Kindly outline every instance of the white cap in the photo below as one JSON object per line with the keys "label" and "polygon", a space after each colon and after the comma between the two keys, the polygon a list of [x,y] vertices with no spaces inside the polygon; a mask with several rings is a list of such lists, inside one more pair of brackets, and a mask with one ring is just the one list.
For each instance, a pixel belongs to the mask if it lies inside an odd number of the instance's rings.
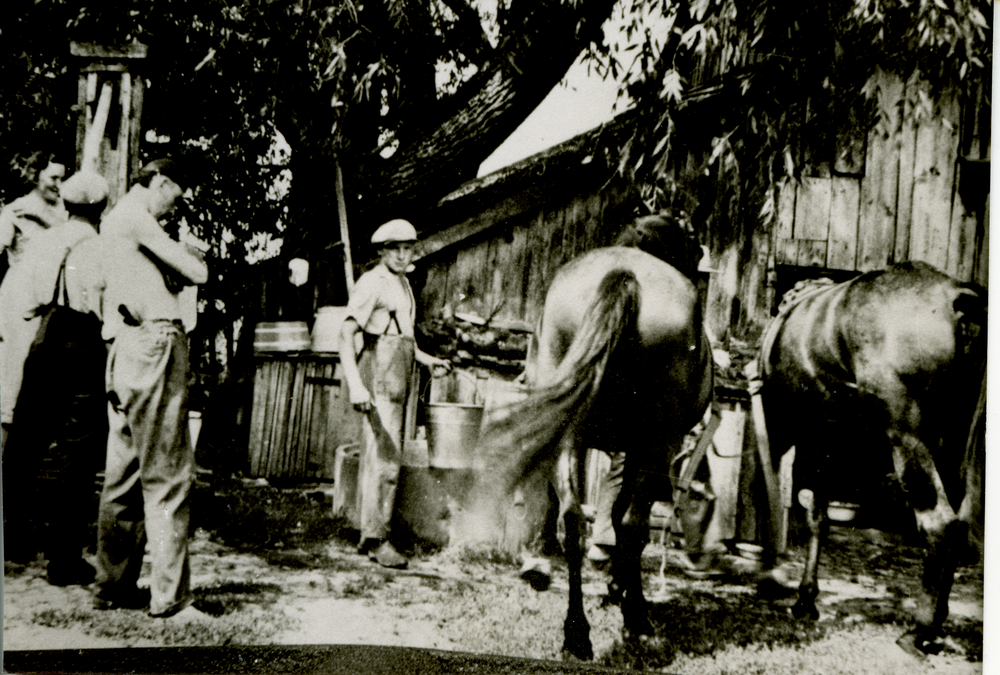
{"label": "white cap", "polygon": [[88,170],[81,170],[62,183],[60,194],[64,202],[82,205],[88,205],[97,203],[107,199],[109,194],[109,185],[106,179],[95,172]]}
{"label": "white cap", "polygon": [[415,229],[412,224],[405,220],[401,219],[394,219],[380,226],[374,233],[371,238],[371,243],[376,244],[380,244],[396,242],[417,241],[417,234]]}

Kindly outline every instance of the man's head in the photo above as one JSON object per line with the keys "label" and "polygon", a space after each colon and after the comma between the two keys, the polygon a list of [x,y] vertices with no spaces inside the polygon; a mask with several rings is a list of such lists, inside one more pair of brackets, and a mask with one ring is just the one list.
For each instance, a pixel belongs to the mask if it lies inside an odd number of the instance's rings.
{"label": "man's head", "polygon": [[382,261],[390,271],[396,274],[405,274],[411,265],[415,250],[417,235],[415,228],[408,221],[401,219],[396,219],[388,222],[379,227],[372,236],[371,241],[378,249]]}
{"label": "man's head", "polygon": [[67,212],[72,216],[82,218],[95,225],[99,222],[100,216],[106,207],[110,188],[108,182],[101,176],[92,170],[81,170],[74,174],[62,184],[61,192]]}
{"label": "man's head", "polygon": [[143,167],[136,176],[136,183],[149,191],[149,212],[155,218],[161,218],[172,211],[183,192],[186,184],[186,177],[178,164],[173,159],[165,158],[152,161]]}

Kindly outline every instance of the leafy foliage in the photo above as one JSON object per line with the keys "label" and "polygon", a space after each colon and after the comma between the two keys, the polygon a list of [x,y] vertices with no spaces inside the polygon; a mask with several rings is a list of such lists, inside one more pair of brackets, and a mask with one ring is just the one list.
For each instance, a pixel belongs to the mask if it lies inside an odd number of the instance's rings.
{"label": "leafy foliage", "polygon": [[[675,143],[697,135],[710,139],[707,165],[719,165],[722,172],[738,172],[764,223],[774,215],[775,187],[785,178],[797,178],[804,167],[803,150],[807,143],[832,146],[835,133],[851,126],[866,128],[887,115],[878,97],[888,74],[922,83],[906,113],[927,115],[936,94],[945,86],[967,87],[990,77],[992,65],[992,11],[985,0],[846,0],[818,5],[784,0],[696,0],[673,2],[637,0],[631,8],[625,37],[640,33],[654,20],[667,22],[671,28],[664,44],[646,39],[626,53],[640,65],[645,76],[625,84],[621,90],[635,100],[639,114],[634,135],[621,150],[620,169],[640,182],[651,210],[671,206],[679,187],[670,179]],[[615,48],[603,48],[589,55],[607,72],[614,73],[629,65]],[[713,96],[721,102],[707,115],[689,111]]]}

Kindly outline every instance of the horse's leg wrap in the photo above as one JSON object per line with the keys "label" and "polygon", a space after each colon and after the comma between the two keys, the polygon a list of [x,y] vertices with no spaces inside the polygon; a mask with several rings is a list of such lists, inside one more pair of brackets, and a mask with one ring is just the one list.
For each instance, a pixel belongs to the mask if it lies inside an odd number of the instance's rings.
{"label": "horse's leg wrap", "polygon": [[569,578],[569,595],[567,615],[564,625],[563,652],[576,659],[589,660],[593,659],[593,650],[589,634],[590,626],[587,620],[583,603],[582,582],[583,540],[583,516],[579,498],[584,472],[584,462],[580,461],[583,452],[578,452],[575,429],[570,428],[559,442],[563,445],[560,460],[562,464],[556,474],[565,530],[564,546]]}
{"label": "horse's leg wrap", "polygon": [[826,497],[817,498],[813,491],[806,489],[799,491],[799,501],[805,509],[807,523],[810,533],[806,563],[799,589],[799,597],[792,610],[794,616],[800,619],[805,618],[818,619],[819,615],[815,604],[815,600],[818,594],[818,564],[820,547],[828,525],[825,514],[827,502]]}

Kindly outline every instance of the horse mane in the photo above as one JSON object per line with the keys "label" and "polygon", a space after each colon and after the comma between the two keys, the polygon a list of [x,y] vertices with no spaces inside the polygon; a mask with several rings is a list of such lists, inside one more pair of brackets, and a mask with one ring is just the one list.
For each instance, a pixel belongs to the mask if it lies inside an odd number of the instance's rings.
{"label": "horse mane", "polygon": [[655,214],[638,217],[621,232],[614,242],[615,246],[631,247],[639,249],[656,257],[670,265],[690,279],[694,278],[701,255],[701,248],[687,214],[681,211],[662,210]]}

